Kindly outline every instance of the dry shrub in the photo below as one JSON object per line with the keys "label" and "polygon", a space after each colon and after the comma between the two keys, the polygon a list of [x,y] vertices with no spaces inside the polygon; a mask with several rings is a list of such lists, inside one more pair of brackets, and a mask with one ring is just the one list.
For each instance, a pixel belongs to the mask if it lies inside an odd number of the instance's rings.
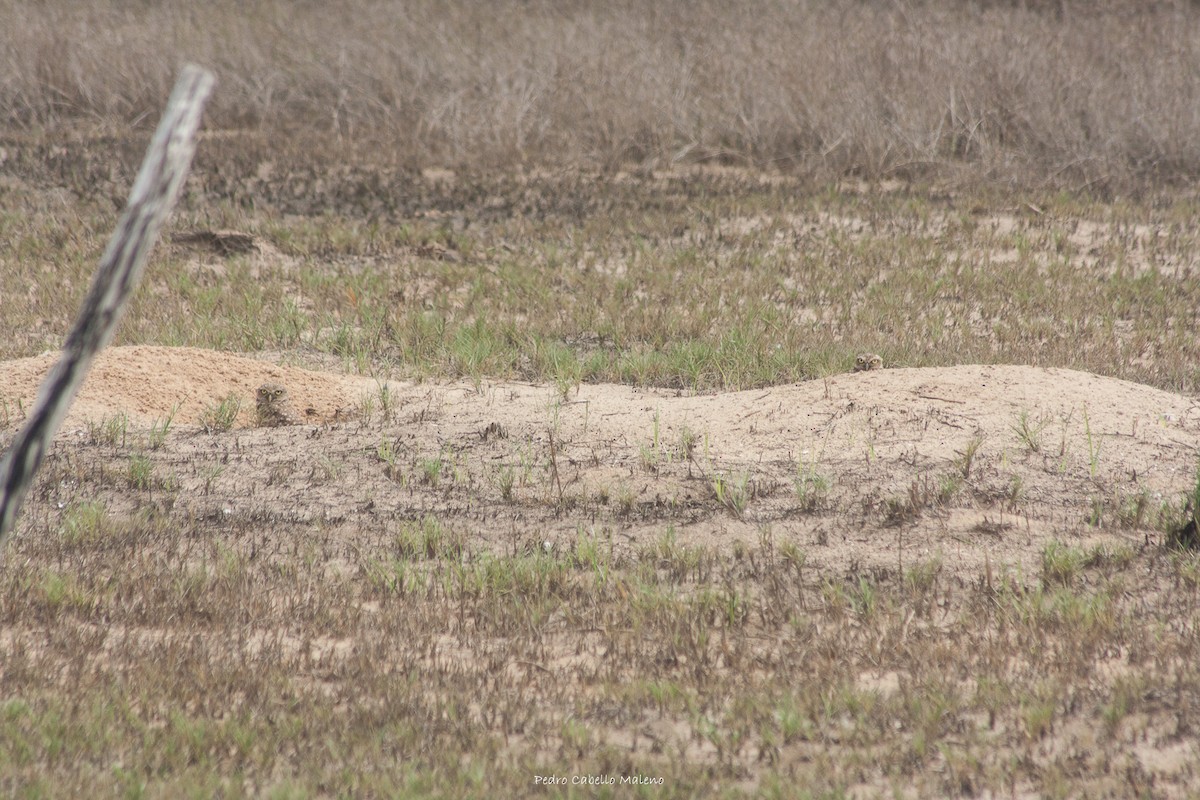
{"label": "dry shrub", "polygon": [[961,2],[759,2],[750,6],[671,0],[656,3],[452,2],[255,3],[139,4],[102,0],[82,6],[60,0],[35,4],[0,2],[6,25],[0,33],[0,109],[11,128],[28,131],[150,125],[181,60],[198,60],[222,79],[207,120],[210,128],[261,131],[311,158],[382,160],[479,168],[716,160],[805,171],[828,176],[917,177],[966,171],[988,180],[1062,184],[1184,179],[1200,173],[1200,120],[1196,74],[1200,74],[1200,12],[1187,3]]}

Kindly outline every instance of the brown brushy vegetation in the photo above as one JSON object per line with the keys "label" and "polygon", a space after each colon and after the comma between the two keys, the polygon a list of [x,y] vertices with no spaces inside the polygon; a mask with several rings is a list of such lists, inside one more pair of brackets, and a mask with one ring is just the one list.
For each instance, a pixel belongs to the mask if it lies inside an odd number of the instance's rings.
{"label": "brown brushy vegetation", "polygon": [[221,82],[208,113],[209,128],[264,133],[248,142],[277,156],[289,149],[305,158],[481,168],[707,161],[776,167],[819,176],[977,178],[992,182],[1121,190],[1189,179],[1200,172],[1200,34],[1200,10],[1185,2],[760,2],[734,9],[721,2],[421,2],[289,3],[135,4],[114,1],[26,3],[1,3],[0,51],[6,78],[0,86],[0,112],[11,127],[30,132],[150,127],[181,61],[194,60],[217,72]]}

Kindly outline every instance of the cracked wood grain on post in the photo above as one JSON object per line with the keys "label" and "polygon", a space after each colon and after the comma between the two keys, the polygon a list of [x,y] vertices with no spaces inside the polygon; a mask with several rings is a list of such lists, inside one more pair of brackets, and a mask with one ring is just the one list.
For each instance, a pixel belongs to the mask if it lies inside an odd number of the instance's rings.
{"label": "cracked wood grain on post", "polygon": [[62,356],[43,382],[29,418],[0,463],[0,547],[13,529],[19,507],[45,454],[97,354],[110,341],[124,309],[141,276],[146,261],[164,221],[174,205],[191,164],[202,110],[216,80],[212,74],[196,65],[185,65],[171,93],[163,116],[149,146],[124,211],[96,271],[89,293],[63,346]]}

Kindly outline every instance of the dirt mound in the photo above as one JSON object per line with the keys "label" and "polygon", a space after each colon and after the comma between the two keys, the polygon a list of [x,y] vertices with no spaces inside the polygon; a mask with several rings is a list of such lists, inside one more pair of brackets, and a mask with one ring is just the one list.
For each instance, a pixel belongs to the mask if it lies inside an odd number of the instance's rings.
{"label": "dirt mound", "polygon": [[[288,520],[330,520],[350,532],[432,514],[490,547],[570,545],[581,529],[609,530],[616,547],[642,547],[669,533],[689,542],[732,547],[770,535],[804,547],[811,564],[847,568],[890,568],[929,559],[974,576],[987,562],[1033,566],[1051,540],[1142,543],[1161,529],[1161,521],[1195,480],[1200,408],[1192,399],[1140,385],[1075,371],[1014,366],[977,366],[869,371],[767,389],[704,395],[609,385],[584,385],[563,395],[553,388],[520,383],[416,384],[324,373],[211,351],[154,347],[109,349],[98,361],[73,409],[59,441],[97,459],[120,459],[68,435],[84,421],[125,413],[135,427],[166,418],[177,405],[172,433],[156,458],[156,469],[171,471],[193,514],[235,514],[287,509]],[[4,434],[12,433],[56,354],[0,364],[0,394],[9,412]],[[305,424],[280,428],[253,427],[255,388],[267,381],[284,384]],[[195,430],[205,410],[232,393],[244,406],[233,431],[209,436]],[[206,460],[228,466],[201,482]]]}
{"label": "dirt mound", "polygon": [[[199,425],[205,411],[233,395],[241,401],[238,424],[252,425],[255,393],[261,383],[278,382],[288,386],[294,406],[314,423],[332,421],[359,402],[363,393],[375,390],[374,380],[323,373],[271,363],[253,358],[193,348],[134,346],[107,349],[98,357],[63,427],[76,427],[87,420],[97,421],[124,413],[134,426],[149,426],[172,415],[174,425]],[[41,382],[60,354],[53,352],[0,364],[0,400],[7,405],[12,423],[20,422],[16,407],[30,408]]]}

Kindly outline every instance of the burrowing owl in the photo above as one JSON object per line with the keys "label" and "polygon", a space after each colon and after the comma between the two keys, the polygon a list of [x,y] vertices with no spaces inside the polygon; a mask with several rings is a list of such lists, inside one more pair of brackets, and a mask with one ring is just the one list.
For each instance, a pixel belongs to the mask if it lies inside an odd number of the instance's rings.
{"label": "burrowing owl", "polygon": [[856,356],[854,368],[854,371],[863,371],[879,369],[883,368],[883,363],[882,359],[879,355],[872,353],[863,353]]}
{"label": "burrowing owl", "polygon": [[280,384],[272,382],[267,382],[258,387],[256,395],[256,413],[257,421],[260,426],[274,427],[298,423],[289,412],[289,399],[288,390]]}

